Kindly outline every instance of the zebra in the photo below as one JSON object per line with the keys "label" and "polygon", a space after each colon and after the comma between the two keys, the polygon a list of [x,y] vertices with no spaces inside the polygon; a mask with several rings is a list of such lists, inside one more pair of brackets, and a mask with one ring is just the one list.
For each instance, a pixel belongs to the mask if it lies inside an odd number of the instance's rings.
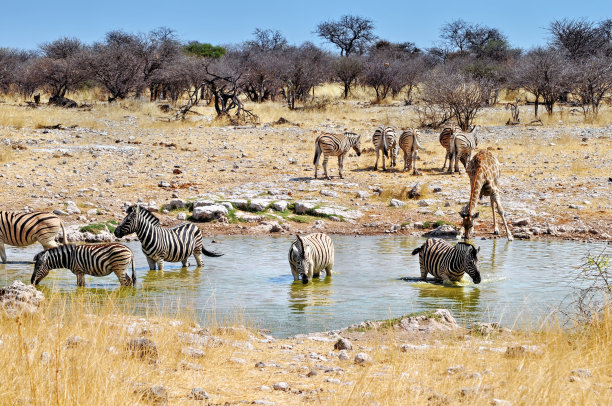
{"label": "zebra", "polygon": [[459,281],[465,272],[469,275],[475,284],[481,283],[481,278],[478,268],[478,260],[477,255],[480,249],[468,243],[460,242],[453,246],[443,240],[433,238],[427,240],[423,245],[412,251],[412,255],[419,253],[419,260],[421,276],[421,280],[425,280],[428,273],[432,274],[436,280],[441,280],[446,283],[453,281]]}
{"label": "zebra", "polygon": [[64,227],[59,218],[55,214],[42,212],[24,213],[20,212],[0,211],[0,258],[4,264],[7,260],[4,244],[21,247],[33,244],[37,241],[46,249],[57,247],[58,245],[55,241],[55,237],[60,229],[62,230],[63,241],[66,242],[66,236]]}
{"label": "zebra", "polygon": [[416,164],[418,149],[422,148],[419,141],[420,132],[416,129],[412,128],[405,131],[400,135],[398,143],[399,147],[404,153],[404,171],[410,170],[414,161],[414,165],[413,174],[416,175],[417,173]]}
{"label": "zebra", "polygon": [[119,238],[135,232],[142,245],[142,250],[146,257],[150,270],[158,269],[163,272],[163,262],[182,262],[184,267],[188,266],[188,258],[193,254],[199,267],[203,266],[202,259],[202,253],[210,257],[218,257],[224,254],[207,251],[203,246],[202,234],[198,227],[190,223],[185,223],[169,228],[162,228],[159,223],[159,219],[146,209],[136,205],[127,208],[125,217],[122,222],[114,231],[114,235]]}
{"label": "zebra", "polygon": [[382,149],[383,154],[382,163],[383,171],[386,171],[385,161],[385,157],[389,157],[389,152],[391,152],[390,157],[391,160],[390,167],[394,167],[396,163],[396,157],[398,152],[398,148],[395,130],[391,127],[380,127],[376,129],[372,137],[372,141],[376,152],[376,160],[374,168],[376,171],[379,158],[379,153]]}
{"label": "zebra", "polygon": [[455,130],[455,126],[454,126],[444,128],[440,134],[439,139],[440,144],[444,147],[446,151],[445,160],[443,166],[440,171],[444,172],[448,160],[450,160],[450,149],[451,141],[453,138]]}
{"label": "zebra", "polygon": [[331,276],[334,263],[334,246],[330,237],[322,233],[314,233],[304,236],[296,235],[297,239],[291,244],[288,257],[292,273],[295,281],[299,280],[301,275],[302,283],[306,284],[314,277],[318,277],[322,269],[326,269],[326,276]]}
{"label": "zebra", "polygon": [[451,138],[449,156],[449,164],[448,173],[452,173],[453,162],[454,160],[454,171],[459,173],[459,169],[458,165],[460,160],[467,170],[467,165],[471,158],[472,154],[478,143],[477,134],[474,127],[472,127],[471,132],[467,133],[460,131],[455,131]]}
{"label": "zebra", "polygon": [[[48,275],[50,270],[62,268],[70,269],[77,277],[77,286],[85,287],[85,274],[93,276],[105,276],[114,272],[120,281],[121,286],[134,286],[136,282],[134,259],[132,251],[124,245],[116,243],[107,243],[105,244],[83,245],[63,245],[40,252],[33,259],[35,264],[31,279],[32,285],[37,285]],[[132,278],[127,274],[126,268],[131,263],[132,267]]]}
{"label": "zebra", "polygon": [[315,142],[315,152],[313,164],[315,165],[315,179],[317,179],[318,169],[318,161],[322,152],[324,156],[323,161],[324,176],[328,179],[330,178],[327,172],[327,164],[329,156],[338,156],[339,176],[343,178],[342,172],[344,157],[352,147],[358,156],[361,156],[360,139],[360,135],[350,132],[346,132],[342,135],[328,134],[318,136]]}

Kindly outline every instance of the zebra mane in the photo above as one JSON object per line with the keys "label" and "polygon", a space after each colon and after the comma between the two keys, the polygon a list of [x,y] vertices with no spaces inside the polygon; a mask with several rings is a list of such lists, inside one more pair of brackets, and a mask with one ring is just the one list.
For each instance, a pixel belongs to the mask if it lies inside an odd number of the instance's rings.
{"label": "zebra mane", "polygon": [[153,225],[159,225],[160,220],[145,208],[146,207],[139,206],[133,205],[135,206],[130,206],[127,210],[127,214],[132,213],[138,206],[138,213],[142,215],[140,216],[143,218],[148,222]]}
{"label": "zebra mane", "polygon": [[479,249],[476,248],[473,244],[466,242],[458,242],[456,246],[461,249],[461,250],[469,253],[476,260],[477,256]]}

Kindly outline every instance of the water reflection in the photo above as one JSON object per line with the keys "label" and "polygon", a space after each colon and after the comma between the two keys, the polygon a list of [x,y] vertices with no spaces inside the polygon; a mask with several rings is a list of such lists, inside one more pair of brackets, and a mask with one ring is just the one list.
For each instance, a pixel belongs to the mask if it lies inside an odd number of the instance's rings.
{"label": "water reflection", "polygon": [[[198,289],[202,282],[202,267],[183,267],[175,269],[167,268],[163,271],[155,270],[142,270],[138,276],[138,277],[142,283],[142,287],[148,290],[165,290],[169,289],[192,290]],[[142,275],[144,271],[146,274]]]}
{"label": "water reflection", "polygon": [[289,291],[289,307],[294,314],[305,313],[308,307],[318,308],[319,307],[329,307],[333,306],[334,302],[331,297],[333,293],[332,286],[332,277],[323,277],[321,278],[314,278],[309,284],[304,284],[300,281],[294,281],[291,285]]}

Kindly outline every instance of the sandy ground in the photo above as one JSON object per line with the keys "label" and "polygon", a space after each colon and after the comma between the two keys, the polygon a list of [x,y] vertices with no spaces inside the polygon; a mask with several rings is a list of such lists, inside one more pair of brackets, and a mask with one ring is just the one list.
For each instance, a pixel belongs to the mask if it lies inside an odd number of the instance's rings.
{"label": "sandy ground", "polygon": [[[0,158],[0,184],[3,188],[0,205],[3,210],[45,210],[64,209],[66,201],[74,201],[83,213],[63,217],[66,224],[85,223],[122,218],[125,203],[143,202],[158,209],[174,196],[188,200],[211,198],[215,200],[283,196],[291,201],[311,200],[321,205],[334,205],[357,210],[364,215],[353,221],[333,221],[313,218],[298,222],[276,216],[286,232],[292,233],[316,230],[330,233],[371,234],[390,232],[421,235],[423,226],[439,221],[460,225],[459,210],[469,199],[469,180],[462,165],[459,174],[440,173],[445,152],[438,142],[438,131],[423,130],[424,147],[418,165],[420,176],[397,170],[404,167],[401,152],[395,168],[386,172],[373,170],[375,156],[372,150],[371,135],[376,126],[385,121],[380,108],[357,105],[370,120],[326,119],[278,125],[266,124],[244,128],[203,126],[146,128],[141,125],[142,119],[128,113],[119,119],[97,118],[97,128],[80,127],[49,129],[2,127],[0,134],[0,144],[4,151]],[[563,238],[587,240],[610,240],[612,232],[612,127],[559,126],[552,127],[504,126],[483,126],[479,133],[479,148],[491,149],[502,165],[502,201],[515,234],[528,238]],[[322,133],[341,133],[345,129],[361,133],[363,153],[359,158],[352,151],[345,160],[344,179],[338,179],[336,158],[330,159],[329,169],[333,180],[313,180],[314,139]],[[274,212],[248,221],[199,223],[206,234],[270,233],[259,223],[275,219]],[[487,198],[478,206],[481,214],[475,228],[476,237],[492,238],[491,212]],[[177,223],[175,212],[161,214],[163,224]],[[420,199],[409,199],[407,194],[417,183],[421,193]],[[404,201],[404,207],[390,207],[392,197]],[[74,111],[77,124],[79,115],[92,113]]]}

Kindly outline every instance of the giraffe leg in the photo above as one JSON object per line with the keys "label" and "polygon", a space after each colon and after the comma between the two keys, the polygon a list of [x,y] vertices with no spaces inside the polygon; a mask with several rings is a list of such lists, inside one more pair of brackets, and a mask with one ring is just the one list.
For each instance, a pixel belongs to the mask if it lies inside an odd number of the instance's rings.
{"label": "giraffe leg", "polygon": [[494,194],[498,212],[501,218],[507,235],[507,239],[512,242],[513,238],[511,231],[509,229],[504,213],[503,207],[500,202],[499,193],[496,191]]}
{"label": "giraffe leg", "polygon": [[330,175],[329,177],[327,170],[328,157],[329,156],[325,155],[323,161],[324,177],[329,180],[330,179]]}
{"label": "giraffe leg", "polygon": [[492,217],[494,228],[494,235],[499,235],[499,229],[496,221],[495,210],[496,201],[494,197],[494,194],[492,194],[490,198],[491,207],[492,213]]}

